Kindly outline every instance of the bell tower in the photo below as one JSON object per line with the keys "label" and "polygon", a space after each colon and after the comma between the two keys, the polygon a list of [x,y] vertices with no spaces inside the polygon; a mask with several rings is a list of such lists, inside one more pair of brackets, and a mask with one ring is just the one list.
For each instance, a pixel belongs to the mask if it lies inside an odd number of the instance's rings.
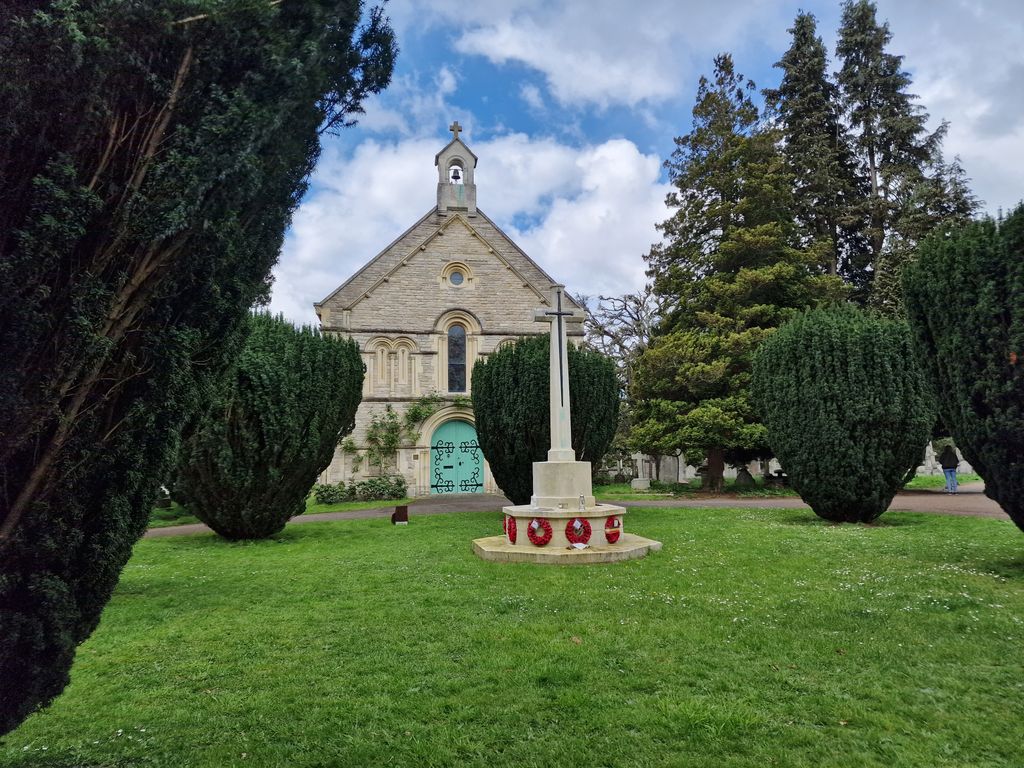
{"label": "bell tower", "polygon": [[459,137],[459,133],[463,130],[457,120],[449,128],[453,134],[453,138],[435,157],[435,164],[438,169],[437,205],[439,213],[462,212],[471,217],[476,217],[476,189],[474,174],[477,158]]}

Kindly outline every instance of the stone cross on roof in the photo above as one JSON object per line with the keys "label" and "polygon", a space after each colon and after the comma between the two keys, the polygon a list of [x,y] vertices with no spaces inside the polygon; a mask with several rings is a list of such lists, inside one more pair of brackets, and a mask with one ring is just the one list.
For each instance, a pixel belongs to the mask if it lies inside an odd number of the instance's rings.
{"label": "stone cross on roof", "polygon": [[459,134],[463,129],[457,120],[452,123],[454,124],[449,126],[449,130],[453,132],[453,138],[458,140]]}

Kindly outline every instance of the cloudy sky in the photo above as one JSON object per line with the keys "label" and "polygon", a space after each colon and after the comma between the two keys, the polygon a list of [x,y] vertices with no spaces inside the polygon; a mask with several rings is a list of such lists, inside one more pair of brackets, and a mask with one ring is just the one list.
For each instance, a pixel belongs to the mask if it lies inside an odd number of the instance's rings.
{"label": "cloudy sky", "polygon": [[[731,51],[738,69],[763,88],[777,85],[780,71],[772,67],[790,43],[787,29],[800,8],[814,13],[831,53],[839,20],[839,1],[798,0],[585,0],[392,0],[387,7],[401,47],[392,86],[369,103],[357,126],[329,139],[307,196],[292,223],[275,276],[272,308],[297,322],[316,322],[312,307],[432,207],[437,193],[433,157],[452,137],[446,127],[456,118],[465,129],[463,137],[477,155],[478,205],[548,272],[579,294],[621,294],[643,286],[645,253],[658,236],[654,225],[667,217],[664,160],[674,150],[673,138],[688,131],[697,78],[710,70],[715,53]],[[959,155],[987,211],[1011,207],[1024,196],[1024,4],[1020,0],[878,0],[879,17],[888,20],[894,37],[889,51],[900,54],[933,125],[950,120],[946,156]]]}

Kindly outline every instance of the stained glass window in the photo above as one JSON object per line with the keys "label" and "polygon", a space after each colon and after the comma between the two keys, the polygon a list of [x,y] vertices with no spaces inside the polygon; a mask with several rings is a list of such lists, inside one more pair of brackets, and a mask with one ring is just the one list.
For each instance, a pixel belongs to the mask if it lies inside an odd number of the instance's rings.
{"label": "stained glass window", "polygon": [[460,325],[453,325],[448,332],[448,392],[466,392],[466,329]]}

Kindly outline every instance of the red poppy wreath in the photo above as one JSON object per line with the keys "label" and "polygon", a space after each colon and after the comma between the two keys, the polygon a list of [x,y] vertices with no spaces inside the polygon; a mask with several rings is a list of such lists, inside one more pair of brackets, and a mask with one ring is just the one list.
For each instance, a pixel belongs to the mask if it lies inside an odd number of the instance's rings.
{"label": "red poppy wreath", "polygon": [[516,519],[511,516],[506,516],[504,526],[505,532],[511,544],[515,545],[517,537],[517,526]]}
{"label": "red poppy wreath", "polygon": [[548,520],[541,518],[533,518],[527,528],[528,537],[532,544],[541,547],[549,543],[552,537],[552,527]]}
{"label": "red poppy wreath", "polygon": [[588,543],[591,537],[592,531],[590,522],[584,518],[577,517],[568,521],[565,531],[566,537],[571,544],[581,543],[584,544]]}
{"label": "red poppy wreath", "polygon": [[605,525],[605,534],[607,542],[613,544],[619,540],[622,530],[622,524],[619,518],[615,516],[612,516],[607,518]]}

